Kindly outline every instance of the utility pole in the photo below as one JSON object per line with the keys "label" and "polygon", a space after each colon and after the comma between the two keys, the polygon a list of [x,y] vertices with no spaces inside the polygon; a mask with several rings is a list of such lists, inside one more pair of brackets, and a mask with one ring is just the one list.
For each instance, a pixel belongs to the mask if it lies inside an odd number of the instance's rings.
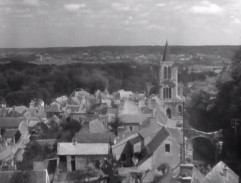
{"label": "utility pole", "polygon": [[182,160],[184,164],[185,162],[185,101],[183,101],[183,159]]}
{"label": "utility pole", "polygon": [[233,148],[235,155],[237,154],[236,151],[236,135],[238,130],[238,126],[241,125],[239,123],[240,119],[231,119],[231,123],[232,127],[234,130],[234,137],[233,144]]}

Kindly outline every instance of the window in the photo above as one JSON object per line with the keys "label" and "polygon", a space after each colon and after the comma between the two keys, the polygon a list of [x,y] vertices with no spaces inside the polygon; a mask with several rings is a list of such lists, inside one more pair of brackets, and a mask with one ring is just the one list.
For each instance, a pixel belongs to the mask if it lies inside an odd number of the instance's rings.
{"label": "window", "polygon": [[167,87],[163,88],[163,98],[166,99],[171,99],[172,97],[172,91],[170,87]]}
{"label": "window", "polygon": [[164,68],[164,79],[167,79],[168,75],[168,67],[166,65]]}
{"label": "window", "polygon": [[170,108],[169,107],[166,111],[166,114],[169,119],[173,118],[172,117],[172,112]]}
{"label": "window", "polygon": [[164,79],[171,79],[171,67],[169,66],[164,66]]}
{"label": "window", "polygon": [[132,132],[132,126],[130,126],[130,132]]}
{"label": "window", "polygon": [[165,144],[165,152],[170,152],[170,144]]}
{"label": "window", "polygon": [[178,114],[181,115],[183,114],[183,110],[181,105],[179,105],[178,108]]}
{"label": "window", "polygon": [[168,67],[168,79],[171,79],[171,67]]}

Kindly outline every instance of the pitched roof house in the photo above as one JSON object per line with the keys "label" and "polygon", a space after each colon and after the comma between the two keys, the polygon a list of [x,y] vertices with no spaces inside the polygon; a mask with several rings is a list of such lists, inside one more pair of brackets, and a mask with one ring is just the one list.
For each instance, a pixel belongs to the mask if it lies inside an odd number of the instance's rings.
{"label": "pitched roof house", "polygon": [[100,168],[100,162],[104,160],[103,159],[108,157],[110,152],[110,144],[108,143],[79,143],[75,141],[71,143],[58,143],[57,148],[57,154],[59,158],[59,164],[58,168],[60,172],[69,172],[79,170],[86,170],[87,167]]}
{"label": "pitched roof house", "polygon": [[20,124],[22,121],[26,121],[26,118],[22,118],[22,117],[20,118],[8,117],[6,118],[0,118],[0,130],[1,128],[8,129],[18,129]]}
{"label": "pitched roof house", "polygon": [[239,176],[230,169],[224,162],[220,161],[220,162],[216,164],[206,176],[210,183],[238,183],[239,181]]}
{"label": "pitched roof house", "polygon": [[175,128],[171,129],[170,128],[153,125],[142,129],[136,133],[130,135],[118,142],[112,146],[112,151],[118,161],[124,166],[133,166],[132,158],[135,156],[139,159],[137,164],[138,170],[154,170],[162,164],[168,163],[172,169],[173,168],[179,165],[181,160],[182,137],[182,133],[179,129]]}
{"label": "pitched roof house", "polygon": [[88,156],[95,155],[108,155],[109,153],[109,144],[107,143],[70,143],[58,143],[57,151],[57,155],[71,155],[71,156],[75,155],[79,156],[83,156],[90,155]]}

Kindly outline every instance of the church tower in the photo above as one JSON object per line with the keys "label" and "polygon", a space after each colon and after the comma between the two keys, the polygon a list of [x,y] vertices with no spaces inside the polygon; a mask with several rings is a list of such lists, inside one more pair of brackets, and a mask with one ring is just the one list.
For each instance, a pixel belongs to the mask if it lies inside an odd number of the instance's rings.
{"label": "church tower", "polygon": [[162,105],[162,111],[167,115],[168,119],[175,120],[179,123],[182,123],[183,119],[183,102],[184,100],[182,96],[179,96],[178,73],[178,69],[176,65],[175,67],[174,61],[172,61],[170,57],[169,52],[168,42],[166,42],[162,59],[160,60],[159,71],[159,100]]}

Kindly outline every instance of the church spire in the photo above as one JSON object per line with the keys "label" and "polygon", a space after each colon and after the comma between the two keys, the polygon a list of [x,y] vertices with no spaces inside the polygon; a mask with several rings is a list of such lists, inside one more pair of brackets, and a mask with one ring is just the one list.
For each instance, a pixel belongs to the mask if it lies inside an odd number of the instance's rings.
{"label": "church spire", "polygon": [[163,57],[162,61],[168,61],[169,57],[169,50],[168,46],[168,42],[167,40],[165,46],[164,50]]}

